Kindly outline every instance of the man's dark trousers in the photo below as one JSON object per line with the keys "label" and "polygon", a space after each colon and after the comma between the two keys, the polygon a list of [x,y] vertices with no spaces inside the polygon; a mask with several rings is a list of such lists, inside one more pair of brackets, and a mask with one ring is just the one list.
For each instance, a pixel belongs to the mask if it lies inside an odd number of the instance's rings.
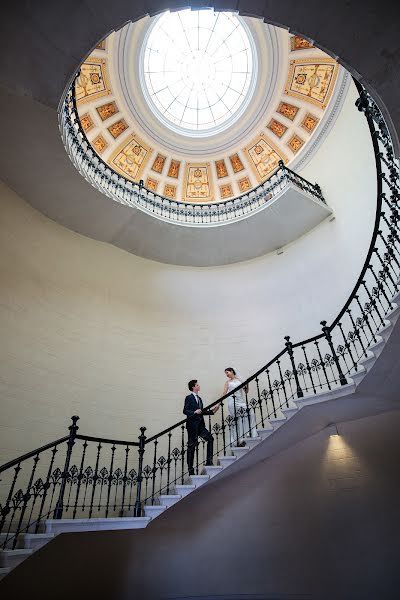
{"label": "man's dark trousers", "polygon": [[[202,400],[198,396],[199,404],[193,394],[189,394],[185,399],[184,412],[187,416],[186,426],[188,434],[187,463],[190,474],[194,474],[193,466],[196,446],[200,436],[207,444],[206,465],[212,465],[213,455],[213,437],[206,427],[205,424],[203,414],[214,414],[212,410],[203,410]],[[202,414],[195,414],[195,411],[200,408],[203,411]]]}

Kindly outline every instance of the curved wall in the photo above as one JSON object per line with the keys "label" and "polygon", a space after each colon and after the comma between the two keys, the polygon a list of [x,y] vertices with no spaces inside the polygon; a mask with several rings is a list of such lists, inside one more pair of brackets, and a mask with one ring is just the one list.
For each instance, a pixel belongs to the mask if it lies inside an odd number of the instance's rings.
{"label": "curved wall", "polygon": [[[3,341],[0,351],[0,390],[2,406],[0,433],[1,463],[64,433],[70,416],[78,413],[82,432],[126,439],[137,437],[139,425],[146,425],[152,434],[180,418],[188,378],[199,377],[205,400],[212,401],[222,390],[225,366],[235,366],[245,377],[267,362],[282,347],[283,335],[290,334],[294,342],[318,332],[320,319],[332,320],[345,302],[362,266],[372,231],[376,197],[375,168],[369,133],[364,118],[354,107],[356,93],[352,86],[338,120],[316,157],[309,163],[303,174],[313,181],[317,179],[336,216],[277,254],[234,265],[202,269],[172,266],[138,258],[112,246],[91,240],[61,227],[31,208],[4,185],[0,189],[2,212],[0,239],[0,323]],[[239,243],[247,243],[245,221]]]}

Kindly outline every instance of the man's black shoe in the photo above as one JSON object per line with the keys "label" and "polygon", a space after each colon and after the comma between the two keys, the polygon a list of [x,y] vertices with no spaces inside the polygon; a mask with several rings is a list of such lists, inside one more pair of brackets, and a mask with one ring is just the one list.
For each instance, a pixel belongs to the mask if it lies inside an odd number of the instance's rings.
{"label": "man's black shoe", "polygon": [[195,474],[194,469],[189,469],[189,476],[194,475]]}
{"label": "man's black shoe", "polygon": [[207,462],[206,461],[205,466],[213,466],[213,462]]}

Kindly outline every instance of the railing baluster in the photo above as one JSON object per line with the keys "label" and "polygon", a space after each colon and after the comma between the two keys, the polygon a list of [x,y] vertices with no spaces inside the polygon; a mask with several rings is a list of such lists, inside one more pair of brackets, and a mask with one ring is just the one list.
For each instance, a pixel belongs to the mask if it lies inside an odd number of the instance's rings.
{"label": "railing baluster", "polygon": [[71,418],[72,424],[69,428],[70,433],[67,445],[67,450],[64,468],[62,475],[61,483],[60,492],[57,503],[54,513],[54,519],[59,519],[62,517],[64,496],[66,483],[66,479],[68,475],[69,468],[72,452],[73,447],[75,442],[76,435],[79,428],[76,423],[79,419],[78,415]]}
{"label": "railing baluster", "polygon": [[301,388],[299,380],[297,371],[295,365],[294,358],[293,345],[290,341],[290,336],[285,336],[286,343],[285,345],[287,349],[291,363],[292,367],[293,374],[295,379],[296,387],[296,393],[298,398],[305,396]]}
{"label": "railing baluster", "polygon": [[134,512],[134,517],[140,517],[142,512],[141,505],[141,488],[143,476],[142,477],[143,463],[143,459],[145,451],[145,443],[146,437],[143,433],[146,431],[146,427],[140,427],[141,434],[139,437],[139,447],[138,451],[139,459],[137,477],[137,493]]}
{"label": "railing baluster", "polygon": [[171,440],[172,434],[170,431],[168,434],[168,443],[167,464],[167,483],[166,494],[169,494],[170,488],[170,475],[171,455]]}
{"label": "railing baluster", "polygon": [[92,517],[94,501],[95,494],[98,478],[99,480],[98,472],[99,462],[102,445],[100,442],[97,447],[97,451],[95,469],[94,474],[92,478],[92,491],[90,503],[89,515],[89,519]]}
{"label": "railing baluster", "polygon": [[113,473],[114,457],[116,448],[114,444],[113,445],[111,449],[111,458],[109,474],[108,479],[107,501],[106,506],[106,511],[105,516],[107,519],[109,512],[109,508],[111,489]]}

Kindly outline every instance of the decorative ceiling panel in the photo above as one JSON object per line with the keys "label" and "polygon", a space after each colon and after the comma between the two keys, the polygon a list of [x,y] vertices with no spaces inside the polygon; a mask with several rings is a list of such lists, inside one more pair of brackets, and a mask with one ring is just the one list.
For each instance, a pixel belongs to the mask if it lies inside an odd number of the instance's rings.
{"label": "decorative ceiling panel", "polygon": [[[153,20],[147,16],[142,22],[128,25],[101,42],[81,66],[80,74],[76,81],[76,94],[79,117],[84,131],[93,147],[102,159],[119,173],[134,181],[144,180],[148,187],[173,199],[195,202],[217,201],[247,192],[271,175],[278,166],[279,159],[288,163],[299,158],[315,139],[316,132],[321,130],[325,112],[334,91],[339,69],[337,63],[301,36],[290,36],[287,32],[246,18],[247,25],[260,36],[272,31],[279,41],[281,55],[286,57],[286,63],[274,61],[285,71],[285,76],[276,77],[277,83],[267,102],[260,91],[249,110],[259,115],[239,146],[237,134],[242,121],[235,125],[232,138],[237,142],[228,144],[230,130],[220,135],[227,150],[221,153],[219,135],[193,140],[188,154],[188,140],[174,132],[172,138],[168,138],[170,133],[163,124],[154,121],[155,117],[141,100],[140,82],[133,85],[135,111],[131,111],[122,90],[122,81],[131,81],[127,75],[116,70],[116,65],[124,64],[123,60],[114,60],[120,51],[129,49],[134,74],[138,69],[136,59],[132,62],[132,56],[139,55],[140,48],[134,40],[143,39],[143,35]],[[162,140],[162,131],[169,140],[173,139],[173,152]],[[259,77],[263,77],[263,54],[258,57]],[[143,129],[143,118],[149,118],[147,129]]]}

